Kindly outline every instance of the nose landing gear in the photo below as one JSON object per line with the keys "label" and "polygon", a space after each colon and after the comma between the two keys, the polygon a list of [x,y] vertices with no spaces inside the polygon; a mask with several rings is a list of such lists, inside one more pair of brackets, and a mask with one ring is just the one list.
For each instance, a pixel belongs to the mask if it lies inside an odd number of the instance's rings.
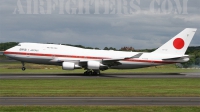
{"label": "nose landing gear", "polygon": [[20,62],[22,63],[22,71],[25,71],[26,69],[24,62]]}
{"label": "nose landing gear", "polygon": [[27,69],[24,67],[22,67],[22,71],[25,71]]}

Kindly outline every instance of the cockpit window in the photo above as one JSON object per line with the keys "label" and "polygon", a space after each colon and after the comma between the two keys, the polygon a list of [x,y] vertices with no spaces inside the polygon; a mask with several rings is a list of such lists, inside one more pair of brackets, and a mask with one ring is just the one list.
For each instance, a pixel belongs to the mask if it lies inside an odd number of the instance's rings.
{"label": "cockpit window", "polygon": [[16,45],[19,46],[21,46],[21,44]]}

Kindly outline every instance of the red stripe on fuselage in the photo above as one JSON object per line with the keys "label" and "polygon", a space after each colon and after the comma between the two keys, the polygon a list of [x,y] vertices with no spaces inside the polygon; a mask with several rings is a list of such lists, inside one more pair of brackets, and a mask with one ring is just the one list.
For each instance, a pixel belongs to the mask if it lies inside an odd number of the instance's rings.
{"label": "red stripe on fuselage", "polygon": [[91,59],[109,59],[111,58],[99,57],[95,57],[87,56],[83,56],[69,55],[65,55],[51,54],[36,53],[32,53],[20,52],[15,52],[5,51],[4,54],[8,54],[23,55],[27,55],[32,56],[30,55],[35,56],[43,56],[47,57],[45,56],[50,57],[63,57],[72,58],[76,58]]}
{"label": "red stripe on fuselage", "polygon": [[[25,55],[32,56],[30,55],[34,56],[38,56],[53,57],[58,57],[71,58],[75,58],[90,59],[110,59],[112,58],[98,57],[84,56],[67,55],[50,54],[35,53],[18,52],[15,52],[5,51],[4,54],[10,54],[21,55]],[[163,61],[149,60],[141,60],[129,59],[125,59],[121,61],[136,62],[142,62],[153,63],[168,64],[177,63],[175,62],[169,62]]]}

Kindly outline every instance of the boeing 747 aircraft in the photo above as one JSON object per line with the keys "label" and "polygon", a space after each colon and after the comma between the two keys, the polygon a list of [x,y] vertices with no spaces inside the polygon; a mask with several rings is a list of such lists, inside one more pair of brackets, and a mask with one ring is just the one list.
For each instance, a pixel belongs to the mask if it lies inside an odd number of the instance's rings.
{"label": "boeing 747 aircraft", "polygon": [[62,66],[62,70],[71,70],[84,68],[86,70],[83,74],[100,74],[100,71],[106,70],[111,68],[114,69],[131,69],[147,67],[168,64],[186,62],[189,60],[189,55],[184,55],[197,29],[191,28],[186,28],[181,32],[174,37],[159,48],[151,53],[145,52],[131,52],[119,51],[99,50],[95,50],[79,48],[70,46],[50,44],[30,43],[20,43],[16,46],[4,51],[4,55],[15,60],[22,62],[22,70],[25,71],[25,62],[28,63],[44,64],[51,65],[57,65]]}

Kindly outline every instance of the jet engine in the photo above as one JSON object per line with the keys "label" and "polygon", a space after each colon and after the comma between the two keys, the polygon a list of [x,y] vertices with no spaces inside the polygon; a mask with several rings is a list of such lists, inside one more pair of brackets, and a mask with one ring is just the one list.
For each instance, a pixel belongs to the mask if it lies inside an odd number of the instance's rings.
{"label": "jet engine", "polygon": [[93,70],[105,70],[109,68],[105,65],[104,65],[101,63],[97,61],[88,61],[87,64],[87,68]]}
{"label": "jet engine", "polygon": [[65,70],[69,70],[80,69],[81,67],[80,66],[75,64],[76,63],[68,62],[63,62],[62,65],[62,69]]}

